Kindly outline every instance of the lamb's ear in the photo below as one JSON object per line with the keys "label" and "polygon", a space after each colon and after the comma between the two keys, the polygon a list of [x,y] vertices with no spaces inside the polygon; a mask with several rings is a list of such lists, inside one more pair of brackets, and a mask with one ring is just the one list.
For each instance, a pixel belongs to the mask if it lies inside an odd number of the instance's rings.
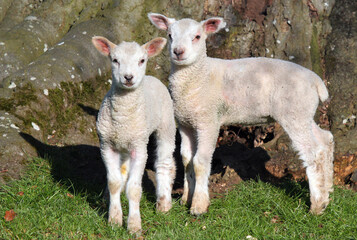
{"label": "lamb's ear", "polygon": [[96,47],[99,52],[105,56],[109,56],[110,55],[110,51],[116,47],[116,45],[104,37],[98,36],[96,36],[92,38],[92,42],[95,47]]}
{"label": "lamb's ear", "polygon": [[217,32],[226,26],[226,23],[223,18],[215,17],[214,18],[210,18],[206,20],[201,22],[203,28],[206,34],[216,33]]}
{"label": "lamb's ear", "polygon": [[159,38],[155,38],[143,45],[142,46],[147,52],[149,58],[155,56],[159,54],[166,44],[167,40],[165,38],[157,37]]}
{"label": "lamb's ear", "polygon": [[163,15],[155,13],[149,13],[148,16],[149,20],[159,29],[167,31],[170,25],[174,23],[176,20],[172,18],[169,18]]}

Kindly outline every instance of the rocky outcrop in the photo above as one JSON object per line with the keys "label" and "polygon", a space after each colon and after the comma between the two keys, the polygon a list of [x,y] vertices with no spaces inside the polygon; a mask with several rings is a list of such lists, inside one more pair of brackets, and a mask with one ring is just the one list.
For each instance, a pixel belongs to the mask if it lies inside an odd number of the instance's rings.
{"label": "rocky outcrop", "polygon": [[[76,0],[58,1],[53,0],[49,1],[39,1],[37,8],[33,6],[28,15],[23,19],[19,19],[20,22],[9,29],[4,18],[5,23],[0,32],[1,43],[0,54],[0,81],[12,73],[19,70],[45,52],[62,38],[63,35],[67,33],[70,28],[78,22],[85,21],[98,14],[102,7],[106,7],[111,1],[107,0],[99,0],[95,1],[89,0]],[[8,9],[8,17],[13,15],[12,9]],[[19,7],[15,1],[12,6]]]}
{"label": "rocky outcrop", "polygon": [[[352,49],[356,41],[354,1],[339,1],[329,0],[314,0],[292,1],[287,0],[185,1],[168,2],[163,0],[155,1],[136,0],[132,1],[103,0],[91,1],[54,1],[22,0],[18,1],[2,1],[0,7],[0,182],[18,177],[30,156],[40,155],[61,163],[57,166],[69,165],[73,171],[83,172],[83,168],[92,169],[92,162],[100,163],[97,137],[95,130],[95,121],[97,110],[105,93],[110,86],[110,66],[108,61],[97,53],[90,42],[91,36],[102,35],[114,42],[129,41],[146,42],[152,38],[165,35],[151,25],[147,18],[147,12],[158,12],[177,19],[188,17],[201,20],[211,16],[222,16],[227,22],[227,28],[208,39],[208,55],[228,59],[255,56],[278,58],[295,62],[313,70],[325,80],[332,96],[331,101],[320,106],[316,119],[324,128],[331,128],[335,136],[337,159],[349,159],[356,151],[356,114],[355,103],[356,88],[352,88],[355,61]],[[222,130],[221,143],[228,143],[222,137],[231,138],[242,145],[236,148],[246,152],[236,161],[244,161],[232,166],[234,156],[227,157],[227,151],[220,151],[214,156],[220,169],[235,169],[243,179],[257,174],[263,169],[267,176],[271,174],[279,178],[292,174],[299,179],[304,171],[291,148],[288,138],[277,125],[266,127],[242,127]],[[148,63],[148,74],[155,76],[167,83],[170,65],[166,50],[159,56]],[[249,166],[249,158],[260,159],[259,171]],[[77,151],[91,152],[96,154],[81,154]],[[345,7],[349,13],[343,14]],[[264,148],[253,149],[259,146]]]}

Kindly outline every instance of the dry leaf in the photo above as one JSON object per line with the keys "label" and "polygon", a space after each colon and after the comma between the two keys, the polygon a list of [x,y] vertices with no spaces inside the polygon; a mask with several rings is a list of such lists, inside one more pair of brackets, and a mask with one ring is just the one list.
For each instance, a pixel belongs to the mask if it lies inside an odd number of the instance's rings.
{"label": "dry leaf", "polygon": [[11,221],[15,218],[16,214],[12,208],[11,210],[9,210],[5,212],[5,216],[4,217],[5,221]]}
{"label": "dry leaf", "polygon": [[279,217],[280,216],[276,215],[271,219],[271,223],[280,223],[281,222]]}
{"label": "dry leaf", "polygon": [[73,195],[69,193],[66,194],[66,195],[71,198],[73,198]]}
{"label": "dry leaf", "polygon": [[25,194],[23,193],[25,192],[21,191],[17,193],[17,195],[22,196]]}

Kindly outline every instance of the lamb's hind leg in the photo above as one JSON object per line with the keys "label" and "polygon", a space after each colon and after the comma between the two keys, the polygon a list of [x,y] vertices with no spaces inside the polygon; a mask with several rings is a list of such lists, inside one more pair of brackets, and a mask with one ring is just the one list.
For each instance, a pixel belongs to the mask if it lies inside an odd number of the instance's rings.
{"label": "lamb's hind leg", "polygon": [[313,163],[306,163],[307,167],[306,168],[306,172],[309,180],[310,196],[311,205],[310,208],[311,213],[318,215],[323,213],[329,202],[329,189],[326,185],[326,180],[324,170],[326,170],[324,166],[326,163],[326,155],[321,148],[316,152],[316,157]]}
{"label": "lamb's hind leg", "polygon": [[181,154],[184,167],[184,189],[183,194],[181,200],[181,204],[187,204],[185,203],[191,204],[192,200],[193,193],[195,188],[195,176],[194,172],[192,159],[194,154],[196,150],[196,142],[194,136],[194,130],[190,128],[182,126],[180,126],[179,129],[180,134],[181,138]]}
{"label": "lamb's hind leg", "polygon": [[290,137],[294,146],[299,153],[300,157],[304,162],[309,183],[311,206],[310,211],[314,214],[321,214],[327,206],[329,202],[329,193],[332,187],[332,174],[333,174],[331,150],[331,146],[327,145],[325,140],[321,141],[318,140],[320,136],[316,136],[317,131],[313,121],[305,122],[300,121],[297,127],[291,124],[283,126]]}
{"label": "lamb's hind leg", "polygon": [[156,176],[156,183],[157,202],[156,206],[158,211],[165,212],[169,211],[172,206],[171,194],[175,176],[176,172],[176,168],[175,163],[173,156],[173,152],[175,148],[175,133],[176,129],[174,127],[171,131],[162,131],[157,133],[157,161],[155,162]]}
{"label": "lamb's hind leg", "polygon": [[333,177],[334,169],[333,171],[334,151],[334,141],[333,136],[330,131],[324,130],[317,126],[317,124],[313,123],[313,133],[315,137],[319,143],[320,146],[324,146],[325,150],[324,155],[325,162],[323,166],[324,168],[323,174],[324,173],[325,184],[326,190],[327,188],[329,192],[333,192]]}

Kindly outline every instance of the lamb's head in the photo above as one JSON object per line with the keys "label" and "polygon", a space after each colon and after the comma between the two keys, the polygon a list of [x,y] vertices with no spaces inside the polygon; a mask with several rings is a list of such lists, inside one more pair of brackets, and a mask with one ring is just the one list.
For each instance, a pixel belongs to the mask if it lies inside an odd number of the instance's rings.
{"label": "lamb's head", "polygon": [[214,17],[200,22],[190,19],[182,19],[177,21],[173,18],[169,18],[163,15],[154,13],[149,13],[148,16],[150,21],[159,29],[167,31],[169,42],[169,51],[172,62],[177,65],[189,65],[197,61],[202,56],[206,56],[206,45],[205,41],[208,35],[217,32],[226,26],[226,24],[222,18]]}
{"label": "lamb's head", "polygon": [[165,45],[167,40],[164,38],[156,38],[152,40],[141,46],[135,42],[123,42],[118,45],[116,45],[104,37],[96,36],[92,38],[92,42],[99,52],[106,56],[110,56],[109,57],[111,61],[112,69],[113,84],[118,87],[124,89],[133,89],[137,88],[140,84],[142,80],[145,75],[147,62],[148,58],[155,56],[160,53]]}

